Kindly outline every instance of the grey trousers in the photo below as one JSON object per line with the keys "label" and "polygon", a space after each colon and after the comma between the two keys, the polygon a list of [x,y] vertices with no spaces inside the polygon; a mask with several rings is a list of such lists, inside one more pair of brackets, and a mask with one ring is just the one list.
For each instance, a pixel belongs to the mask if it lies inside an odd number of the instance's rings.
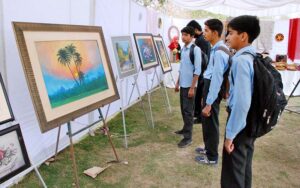
{"label": "grey trousers", "polygon": [[180,100],[181,112],[184,123],[182,130],[183,130],[183,135],[185,139],[192,139],[193,122],[194,108],[194,97],[189,98],[188,95],[189,89],[191,88],[180,88]]}
{"label": "grey trousers", "polygon": [[[249,137],[247,134],[246,129],[244,129],[233,139],[234,149],[232,153],[228,154],[224,147],[223,148],[222,164],[221,179],[221,188],[251,188],[252,182],[252,162],[254,147],[255,138]],[[229,114],[230,116],[230,110],[228,110]]]}
{"label": "grey trousers", "polygon": [[[204,141],[207,158],[212,161],[214,161],[218,160],[218,155],[219,135],[219,106],[221,99],[217,98],[213,104],[212,103],[211,114],[209,117],[202,117],[202,125],[203,139]],[[210,84],[210,80],[206,79],[204,79],[203,100],[203,109],[206,105],[205,101],[206,101],[209,90]]]}

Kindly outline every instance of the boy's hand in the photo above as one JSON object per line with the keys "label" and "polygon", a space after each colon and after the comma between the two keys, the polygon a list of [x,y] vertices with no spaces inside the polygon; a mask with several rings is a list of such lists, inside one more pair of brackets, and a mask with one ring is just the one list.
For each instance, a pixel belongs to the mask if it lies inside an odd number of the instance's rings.
{"label": "boy's hand", "polygon": [[179,92],[179,83],[176,83],[175,88],[175,92]]}
{"label": "boy's hand", "polygon": [[230,154],[234,149],[234,144],[233,144],[231,139],[225,139],[224,146],[228,154]]}
{"label": "boy's hand", "polygon": [[203,108],[202,113],[202,115],[205,117],[209,117],[211,114],[211,105],[207,105]]}
{"label": "boy's hand", "polygon": [[194,97],[194,91],[195,89],[194,88],[190,88],[188,92],[188,98],[190,98]]}

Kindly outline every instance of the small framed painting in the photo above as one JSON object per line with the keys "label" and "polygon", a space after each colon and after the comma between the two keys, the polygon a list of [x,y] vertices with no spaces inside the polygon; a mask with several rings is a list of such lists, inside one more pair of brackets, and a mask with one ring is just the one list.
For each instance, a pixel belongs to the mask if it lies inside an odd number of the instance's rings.
{"label": "small framed painting", "polygon": [[7,122],[15,120],[14,119],[14,118],[11,107],[9,100],[4,84],[3,79],[1,73],[0,74],[0,124],[3,124]]}
{"label": "small framed painting", "polygon": [[13,126],[8,128],[0,131],[0,183],[1,183],[18,174],[26,169],[30,167],[30,163],[26,149],[23,139],[20,127],[19,125],[15,125]]}
{"label": "small framed painting", "polygon": [[130,36],[121,36],[119,37],[112,37],[112,43],[115,56],[115,58],[118,70],[119,76],[121,79],[123,78],[134,74],[137,73],[136,63],[135,60],[132,45]]}
{"label": "small framed painting", "polygon": [[154,41],[158,58],[160,62],[163,73],[169,72],[173,70],[172,69],[170,61],[168,57],[165,45],[161,36],[153,36]]}
{"label": "small framed painting", "polygon": [[158,65],[158,62],[157,57],[155,51],[154,42],[152,36],[152,34],[142,33],[133,33],[138,53],[142,70],[146,70],[156,66]]}

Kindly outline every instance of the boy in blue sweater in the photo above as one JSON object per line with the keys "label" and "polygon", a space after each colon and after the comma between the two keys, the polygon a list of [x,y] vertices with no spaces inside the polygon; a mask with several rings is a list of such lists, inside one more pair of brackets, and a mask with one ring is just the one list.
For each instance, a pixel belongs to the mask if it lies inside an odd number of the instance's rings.
{"label": "boy in blue sweater", "polygon": [[255,55],[256,52],[251,43],[256,39],[260,32],[259,19],[254,16],[240,16],[231,20],[228,24],[228,34],[226,38],[230,47],[236,50],[236,52],[232,59],[231,71],[229,75],[230,86],[228,104],[228,119],[226,127],[223,155],[221,178],[221,188],[251,188],[252,170],[252,160],[254,149],[254,138],[248,136],[245,128],[247,123],[246,121],[248,112],[250,108],[253,89],[253,78],[254,74],[253,63],[253,57],[249,54],[244,53],[247,52]]}

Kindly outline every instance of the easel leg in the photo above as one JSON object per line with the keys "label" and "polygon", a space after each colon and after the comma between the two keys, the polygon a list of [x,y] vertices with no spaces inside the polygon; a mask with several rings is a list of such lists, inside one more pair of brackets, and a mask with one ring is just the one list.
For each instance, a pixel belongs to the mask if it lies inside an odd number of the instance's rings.
{"label": "easel leg", "polygon": [[151,99],[150,93],[148,85],[148,75],[146,75],[146,80],[147,90],[146,94],[147,92],[148,102],[148,103],[150,111],[150,116],[153,129],[154,127],[154,123],[153,116],[152,112]]}
{"label": "easel leg", "polygon": [[34,168],[36,175],[37,173],[37,175],[39,179],[43,185],[44,188],[48,188],[47,187],[41,175],[36,167]]}
{"label": "easel leg", "polygon": [[141,96],[140,91],[138,86],[137,85],[137,89],[139,97],[139,98],[141,101],[140,100],[141,104],[141,108],[142,107],[145,119],[148,125],[149,126],[150,126],[149,123],[146,112],[145,111],[145,107],[144,102]]}
{"label": "easel leg", "polygon": [[105,128],[107,132],[107,136],[109,140],[110,144],[112,148],[117,161],[118,162],[119,162],[119,158],[117,154],[111,138],[111,135],[108,129],[108,127],[106,123],[106,120],[104,119],[101,111],[99,107],[98,111],[101,118],[102,117],[104,128]]}
{"label": "easel leg", "polygon": [[[121,80],[120,85],[120,92],[121,106],[122,118],[123,126],[124,136],[124,140],[125,148],[128,148],[127,139],[126,125],[125,116],[124,104],[122,103],[124,102],[123,97],[124,96],[123,93],[123,83]],[[126,81],[126,87],[127,85],[128,81],[127,83]],[[127,89],[126,90],[127,92]]]}
{"label": "easel leg", "polygon": [[[155,72],[156,77],[159,82],[159,83],[161,90],[162,95],[165,97],[165,104],[167,113],[171,113],[171,108],[168,95],[166,89],[165,85],[163,84],[158,75],[156,69]],[[164,92],[165,90],[165,94]]]}
{"label": "easel leg", "polygon": [[68,129],[68,134],[70,142],[70,152],[72,160],[73,166],[73,171],[75,178],[76,187],[78,188],[80,187],[79,184],[78,174],[76,162],[75,158],[74,149],[72,138],[71,123],[69,122],[67,123]]}
{"label": "easel leg", "polygon": [[58,131],[57,138],[56,147],[55,151],[54,160],[56,160],[56,157],[58,153],[59,139],[60,137],[61,125],[58,127]]}

